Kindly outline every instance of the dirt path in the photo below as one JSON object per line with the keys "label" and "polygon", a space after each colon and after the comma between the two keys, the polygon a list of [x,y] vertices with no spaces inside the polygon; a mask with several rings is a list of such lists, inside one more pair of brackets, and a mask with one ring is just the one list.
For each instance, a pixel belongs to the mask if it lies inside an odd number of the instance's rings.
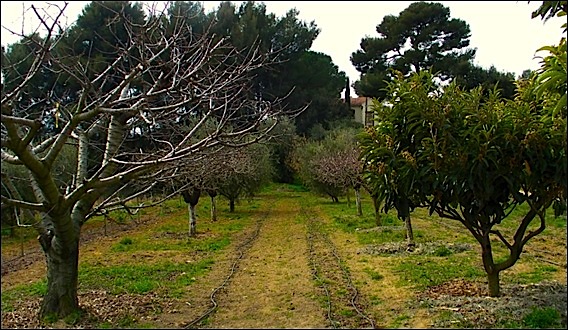
{"label": "dirt path", "polygon": [[321,328],[325,326],[322,310],[315,298],[316,294],[312,281],[306,253],[305,226],[298,217],[300,205],[292,198],[279,198],[273,205],[263,223],[258,236],[242,261],[229,286],[219,297],[219,308],[204,327],[219,328]]}

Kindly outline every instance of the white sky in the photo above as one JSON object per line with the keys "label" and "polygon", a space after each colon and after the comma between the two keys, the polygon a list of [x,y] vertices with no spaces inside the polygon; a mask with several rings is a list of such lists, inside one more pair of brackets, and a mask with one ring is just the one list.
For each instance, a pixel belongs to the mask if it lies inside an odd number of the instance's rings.
{"label": "white sky", "polygon": [[[553,18],[545,23],[539,18],[531,19],[531,13],[543,2],[539,1],[485,1],[438,1],[450,9],[450,18],[459,18],[469,24],[471,33],[470,46],[478,49],[474,61],[477,65],[487,68],[493,65],[500,71],[513,72],[517,77],[526,69],[538,69],[540,60],[534,58],[536,50],[545,45],[557,44],[562,36],[562,19]],[[350,55],[358,49],[361,39],[366,36],[377,37],[376,26],[381,23],[385,15],[397,15],[415,1],[264,1],[268,11],[281,18],[289,9],[296,8],[299,12],[299,19],[308,22],[314,21],[321,31],[310,49],[330,55],[336,65],[349,76],[351,83],[359,79],[359,73],[350,62]],[[23,16],[22,2],[27,10],[32,3],[41,8],[47,8],[47,2],[37,1],[1,1],[1,40],[2,46],[17,41],[4,27],[22,31],[22,17],[25,17],[23,30],[29,33],[33,27],[37,27],[37,21],[32,19],[35,15],[28,10]],[[72,24],[88,1],[71,1],[66,11],[67,19],[61,23]],[[206,12],[218,7],[219,1],[203,1]],[[48,3],[63,4],[62,0]],[[232,1],[238,5],[242,1]],[[540,53],[536,55],[547,55]]]}

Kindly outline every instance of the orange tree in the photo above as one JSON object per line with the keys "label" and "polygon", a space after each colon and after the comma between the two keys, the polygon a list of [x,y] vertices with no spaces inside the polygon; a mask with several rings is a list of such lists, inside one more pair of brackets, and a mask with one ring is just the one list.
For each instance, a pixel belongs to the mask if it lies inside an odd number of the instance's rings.
{"label": "orange tree", "polygon": [[[533,89],[538,86],[538,78],[519,84],[519,93],[515,100],[502,99],[496,90],[484,97],[481,88],[464,92],[453,83],[443,89],[433,83],[431,72],[423,71],[406,78],[399,74],[398,79],[388,86],[389,103],[376,104],[377,114],[381,119],[380,125],[367,129],[360,137],[363,160],[367,163],[367,175],[384,203],[385,209],[394,208],[404,216],[408,216],[413,207],[426,206],[441,217],[456,220],[463,224],[481,245],[483,264],[488,276],[490,296],[499,296],[499,273],[515,264],[527,242],[545,229],[545,212],[554,203],[565,206],[566,194],[566,106],[560,111],[553,111],[562,95],[551,92],[537,95]],[[514,235],[509,238],[497,228],[503,220],[517,221],[506,217],[516,208],[526,202],[529,206],[528,212],[519,220]],[[508,249],[508,257],[497,263],[493,256],[494,236]],[[536,224],[529,227],[534,219]]]}

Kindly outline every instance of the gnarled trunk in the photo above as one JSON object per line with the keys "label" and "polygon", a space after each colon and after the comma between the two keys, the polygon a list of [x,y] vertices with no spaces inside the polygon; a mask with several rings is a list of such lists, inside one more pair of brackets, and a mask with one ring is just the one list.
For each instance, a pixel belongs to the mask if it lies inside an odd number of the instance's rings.
{"label": "gnarled trunk", "polygon": [[43,318],[50,315],[54,315],[58,318],[62,318],[80,309],[79,308],[77,293],[78,279],[79,236],[67,233],[69,237],[63,239],[58,236],[53,236],[52,230],[40,235],[39,239],[46,256],[47,264],[47,292],[43,299],[40,311],[40,317]]}

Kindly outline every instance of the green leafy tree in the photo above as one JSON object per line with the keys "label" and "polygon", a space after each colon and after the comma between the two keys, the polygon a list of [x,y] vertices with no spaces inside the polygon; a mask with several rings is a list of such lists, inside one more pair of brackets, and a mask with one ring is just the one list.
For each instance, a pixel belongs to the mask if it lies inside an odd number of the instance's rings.
{"label": "green leafy tree", "polygon": [[501,96],[508,99],[514,99],[516,94],[515,75],[512,73],[499,72],[493,65],[488,69],[483,68],[470,63],[463,63],[465,68],[461,73],[457,70],[455,71],[460,73],[455,76],[455,80],[458,85],[467,90],[473,89],[479,86],[481,86],[485,96],[488,96],[489,91],[493,89],[496,85],[500,92]]}
{"label": "green leafy tree", "polygon": [[444,80],[455,76],[454,69],[462,67],[473,59],[475,55],[475,50],[467,48],[469,44],[470,32],[469,25],[461,19],[450,19],[450,10],[439,3],[427,2],[414,2],[397,16],[387,14],[376,28],[379,37],[366,37],[362,39],[360,45],[361,49],[352,53],[351,61],[355,67],[361,74],[360,79],[353,84],[357,94],[382,99],[385,95],[383,90],[387,82],[393,78],[388,68],[399,71],[405,74],[431,69],[438,74]]}
{"label": "green leafy tree", "polygon": [[276,182],[287,183],[294,183],[295,172],[291,165],[290,158],[291,158],[294,146],[298,138],[293,120],[283,119],[271,132],[267,145],[269,145],[272,164],[274,171],[274,179]]}
{"label": "green leafy tree", "polygon": [[288,100],[291,105],[297,106],[308,105],[305,111],[295,118],[296,132],[300,135],[307,136],[312,128],[319,124],[326,130],[333,129],[331,125],[335,120],[350,118],[350,111],[346,111],[345,104],[340,100],[341,91],[345,86],[346,76],[343,71],[339,71],[338,67],[334,64],[330,56],[322,53],[310,51],[306,51],[296,60],[289,63],[285,70],[286,74],[282,76],[283,85],[294,89]]}
{"label": "green leafy tree", "polygon": [[[487,273],[490,296],[500,295],[499,276],[500,272],[513,266],[520,256],[526,243],[545,229],[545,213],[553,203],[566,203],[566,113],[552,114],[545,99],[535,97],[532,84],[522,86],[517,100],[502,99],[497,92],[491,92],[486,99],[480,88],[464,92],[454,82],[440,91],[430,72],[424,71],[405,78],[400,74],[398,80],[389,85],[390,106],[377,105],[382,124],[368,130],[361,138],[364,159],[370,166],[369,177],[388,198],[385,205],[406,213],[408,205],[399,201],[406,198],[414,207],[427,206],[431,213],[462,223],[480,244],[483,264]],[[499,226],[504,221],[518,221],[515,233],[508,239]],[[519,220],[506,217],[518,206],[527,203],[530,210]],[[495,260],[493,252],[495,244],[503,245],[509,252],[505,259]],[[385,183],[383,177],[390,178]]]}
{"label": "green leafy tree", "polygon": [[309,50],[320,31],[314,22],[305,22],[298,19],[299,11],[290,8],[282,18],[267,12],[265,4],[248,1],[237,7],[229,2],[222,2],[216,12],[210,14],[215,19],[211,29],[221,37],[230,37],[229,41],[240,50],[258,43],[259,51],[272,57],[279,62],[275,65],[251,72],[251,79],[256,87],[254,91],[256,98],[270,100],[290,94],[286,100],[291,107],[308,107],[294,121],[297,133],[306,136],[314,126],[319,124],[327,130],[331,121],[349,116],[348,112],[341,108],[343,105],[340,99],[340,94],[345,84],[346,74],[339,70],[328,55]]}

